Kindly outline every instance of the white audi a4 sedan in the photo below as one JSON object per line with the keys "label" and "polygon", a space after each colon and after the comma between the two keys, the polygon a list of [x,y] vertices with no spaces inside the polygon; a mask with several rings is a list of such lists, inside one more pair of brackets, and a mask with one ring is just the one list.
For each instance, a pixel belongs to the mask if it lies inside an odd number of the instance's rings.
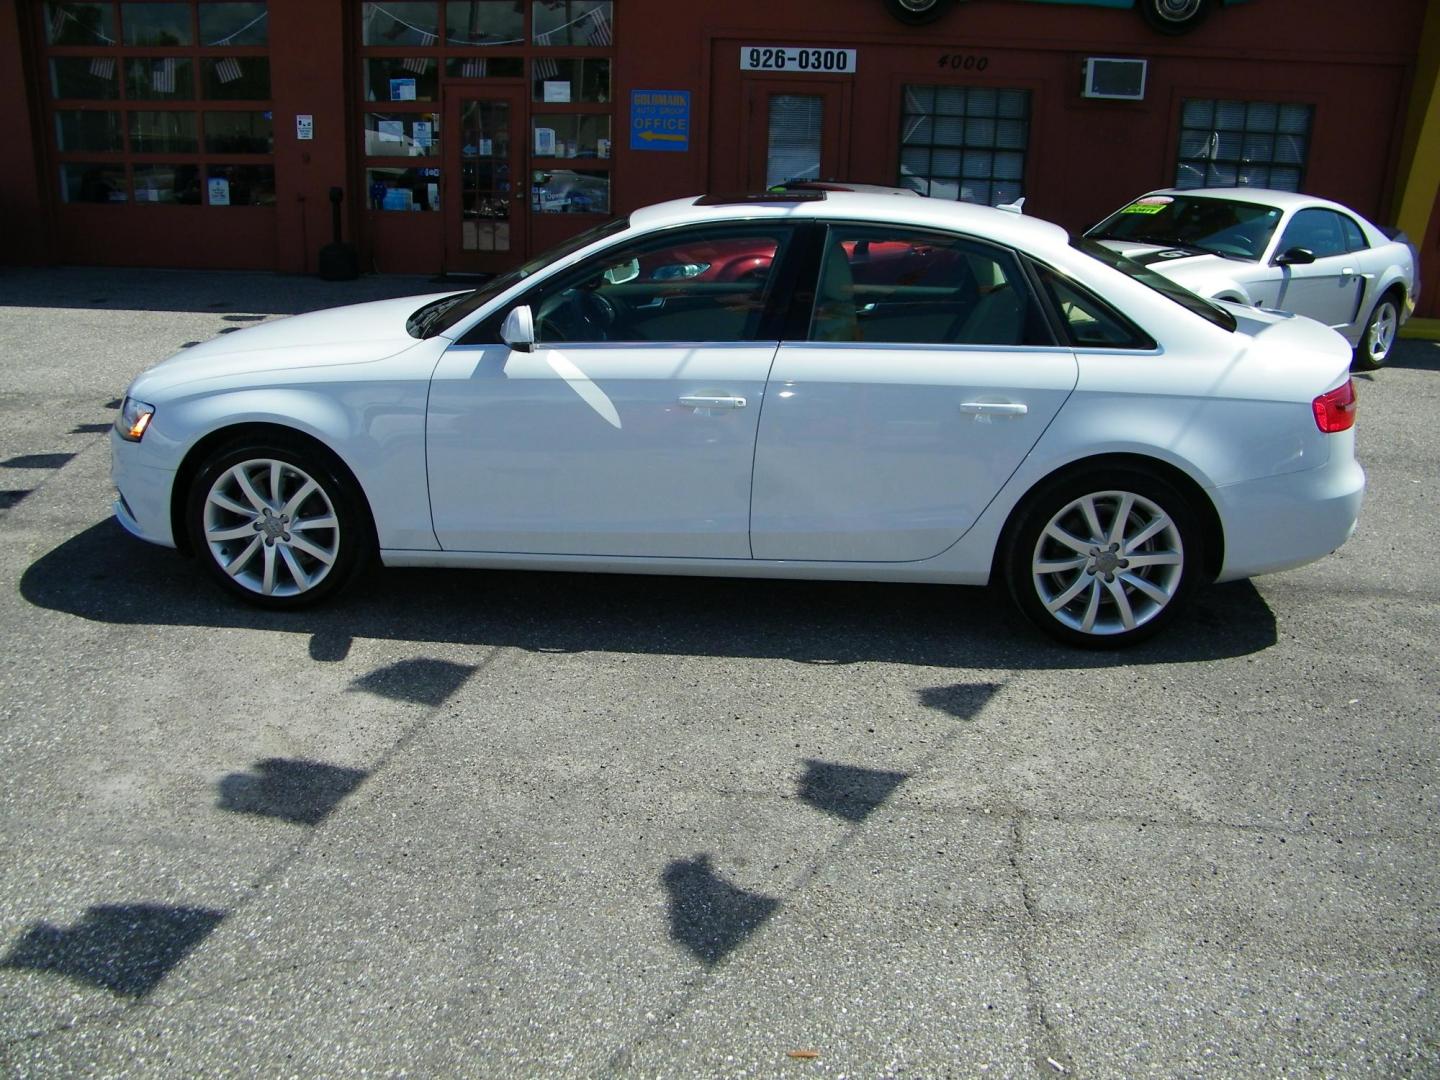
{"label": "white audi a4 sedan", "polygon": [[1033,623],[1068,643],[1105,646],[1133,642],[1164,626],[1196,586],[1295,567],[1333,551],[1353,532],[1365,482],[1354,453],[1354,395],[1347,342],[1314,320],[1204,300],[1104,247],[1041,221],[987,208],[873,194],[819,191],[668,201],[606,224],[474,291],[376,302],[269,322],[186,350],[140,375],[127,390],[112,438],[117,519],[139,538],[192,552],[222,587],[265,608],[295,608],[333,594],[374,559],[393,565],[1003,585]]}
{"label": "white audi a4 sedan", "polygon": [[1167,190],[1152,192],[1124,206],[1085,234],[1203,296],[1307,315],[1337,330],[1354,349],[1353,368],[1368,371],[1380,368],[1389,357],[1399,329],[1414,310],[1418,288],[1416,252],[1403,232],[1383,230],[1342,204],[1293,192],[1248,187]]}

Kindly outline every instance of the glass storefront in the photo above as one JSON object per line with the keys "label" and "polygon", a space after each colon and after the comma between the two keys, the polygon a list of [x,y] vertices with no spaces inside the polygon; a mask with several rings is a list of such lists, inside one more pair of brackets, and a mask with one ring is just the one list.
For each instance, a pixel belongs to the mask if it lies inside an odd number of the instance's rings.
{"label": "glass storefront", "polygon": [[267,3],[261,2],[114,2],[104,3],[49,2],[39,5],[50,55],[45,57],[60,197],[63,203],[87,203],[224,207],[273,205],[275,196]]}

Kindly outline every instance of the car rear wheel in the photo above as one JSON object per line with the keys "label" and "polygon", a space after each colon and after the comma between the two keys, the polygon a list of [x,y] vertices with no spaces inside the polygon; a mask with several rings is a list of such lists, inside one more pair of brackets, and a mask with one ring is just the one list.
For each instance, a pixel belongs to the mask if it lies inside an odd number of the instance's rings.
{"label": "car rear wheel", "polygon": [[186,518],[192,546],[209,574],[229,591],[254,604],[271,609],[292,609],[315,603],[347,584],[368,558],[373,547],[368,518],[352,482],[327,456],[309,447],[279,442],[233,444],[212,456],[198,472],[190,493]]}
{"label": "car rear wheel", "polygon": [[1210,0],[1139,0],[1139,7],[1142,18],[1154,30],[1162,34],[1175,35],[1187,33],[1199,26],[1209,13]]}
{"label": "car rear wheel", "polygon": [[1020,513],[1005,553],[1005,578],[1019,609],[1040,629],[1066,643],[1101,648],[1129,645],[1155,633],[1169,621],[1191,591],[1203,560],[1201,535],[1192,508],[1174,487],[1157,476],[1141,471],[1109,470],[1070,476],[1037,491]]}
{"label": "car rear wheel", "polygon": [[1373,371],[1383,366],[1392,351],[1399,325],[1399,304],[1394,292],[1385,294],[1377,303],[1370,316],[1360,342],[1354,353],[1352,370],[1363,371]]}

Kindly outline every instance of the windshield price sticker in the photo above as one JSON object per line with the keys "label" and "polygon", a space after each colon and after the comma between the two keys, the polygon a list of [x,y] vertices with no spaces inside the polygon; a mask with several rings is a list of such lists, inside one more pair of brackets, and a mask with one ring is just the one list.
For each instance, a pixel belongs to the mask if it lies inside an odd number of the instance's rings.
{"label": "windshield price sticker", "polygon": [[1148,196],[1137,201],[1124,208],[1122,213],[1131,214],[1156,214],[1160,212],[1174,200],[1169,196]]}
{"label": "windshield price sticker", "polygon": [[740,70],[796,71],[842,73],[854,73],[856,66],[857,49],[819,48],[792,48],[780,46],[741,46]]}

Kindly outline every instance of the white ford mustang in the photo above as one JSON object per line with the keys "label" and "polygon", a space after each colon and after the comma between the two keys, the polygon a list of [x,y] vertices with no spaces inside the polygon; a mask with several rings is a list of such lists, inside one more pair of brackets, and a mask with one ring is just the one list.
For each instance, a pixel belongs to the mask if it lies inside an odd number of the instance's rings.
{"label": "white ford mustang", "polygon": [[1312,317],[1341,333],[1354,350],[1354,368],[1374,371],[1388,359],[1398,329],[1413,311],[1418,290],[1416,253],[1403,233],[1384,231],[1341,204],[1291,192],[1247,187],[1194,189],[1168,189],[1149,193],[1117,211],[1085,234],[1206,297],[1282,310]]}
{"label": "white ford mustang", "polygon": [[1321,558],[1352,533],[1365,481],[1354,455],[1354,395],[1345,340],[1312,320],[1202,300],[1110,251],[1036,219],[962,204],[835,191],[669,201],[600,227],[474,292],[384,301],[274,321],[191,348],[139,376],[126,393],[112,440],[117,519],[137,537],[194,552],[217,581],[243,598],[274,609],[311,603],[347,583],[376,554],[384,564],[985,584],[1002,580],[1022,611],[1044,630],[1074,644],[1122,644],[1156,631],[1201,581],[1239,579]]}

